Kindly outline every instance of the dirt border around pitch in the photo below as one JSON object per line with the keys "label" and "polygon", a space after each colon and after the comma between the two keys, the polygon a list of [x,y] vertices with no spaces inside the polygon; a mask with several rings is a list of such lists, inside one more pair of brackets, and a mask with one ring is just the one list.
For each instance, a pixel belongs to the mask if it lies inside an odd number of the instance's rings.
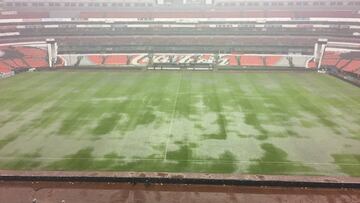
{"label": "dirt border around pitch", "polygon": [[360,177],[334,176],[335,177],[325,176],[304,176],[282,175],[253,175],[231,174],[192,173],[175,173],[153,172],[76,172],[54,171],[14,171],[0,170],[0,181],[45,181],[64,182],[68,181],[79,182],[102,182],[125,183],[131,183],[135,184],[139,183],[148,184],[173,184],[212,185],[257,186],[286,187],[326,188],[349,188],[360,189]]}
{"label": "dirt border around pitch", "polygon": [[221,202],[225,203],[236,202],[265,202],[269,203],[288,202],[315,202],[320,203],[343,202],[360,202],[360,190],[354,189],[302,188],[276,187],[259,187],[237,186],[211,185],[151,184],[108,183],[98,182],[52,182],[0,181],[0,202],[23,203],[57,203],[61,202],[70,203],[141,203],[167,203],[171,202],[182,203],[194,202],[201,203],[217,203]]}

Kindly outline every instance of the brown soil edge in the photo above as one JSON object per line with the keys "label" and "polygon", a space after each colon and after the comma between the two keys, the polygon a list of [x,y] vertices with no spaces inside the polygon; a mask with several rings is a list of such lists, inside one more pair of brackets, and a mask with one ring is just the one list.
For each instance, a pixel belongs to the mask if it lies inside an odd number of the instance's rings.
{"label": "brown soil edge", "polygon": [[194,173],[174,173],[152,172],[78,172],[56,171],[20,171],[0,170],[0,181],[31,181],[72,182],[91,182],[124,183],[128,183],[135,184],[139,183],[144,184],[170,184],[213,185],[246,186],[253,186],[260,187],[264,186],[275,187],[290,187],[313,188],[338,188],[360,189],[360,177],[334,176],[307,176],[273,175],[253,175],[231,174]]}

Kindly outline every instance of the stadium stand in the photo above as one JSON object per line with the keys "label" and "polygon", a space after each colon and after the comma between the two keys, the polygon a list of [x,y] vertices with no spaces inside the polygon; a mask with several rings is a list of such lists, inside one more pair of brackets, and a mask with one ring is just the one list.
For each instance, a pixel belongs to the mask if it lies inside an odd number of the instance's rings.
{"label": "stadium stand", "polygon": [[323,67],[334,68],[334,67],[339,70],[342,71],[350,73],[358,74],[360,69],[360,51],[356,50],[347,49],[335,48],[327,48],[324,53],[323,58],[321,63]]}
{"label": "stadium stand", "polygon": [[240,54],[181,54],[175,53],[159,54],[161,53],[149,54],[145,53],[139,54],[128,54],[120,53],[118,54],[65,54],[59,56],[66,61],[67,66],[97,66],[101,65],[110,66],[146,66],[153,65],[150,63],[165,64],[195,64],[199,65],[204,64],[212,64],[218,66],[256,67],[263,67],[267,68],[278,67],[287,67],[308,68],[308,62],[313,57],[310,55],[262,55]]}
{"label": "stadium stand", "polygon": [[95,37],[85,37],[63,38],[57,38],[60,42],[64,42],[78,45],[85,44],[89,44],[90,42],[94,42],[94,39],[97,39],[95,43],[98,45],[139,45],[161,45],[165,46],[178,45],[220,45],[244,45],[261,46],[265,46],[275,44],[283,46],[287,44],[291,46],[305,46],[303,45],[313,46],[318,38],[314,37],[313,38],[303,37],[285,37],[278,41],[274,42],[278,38],[269,36],[260,36],[256,38],[252,36],[194,36],[196,37],[187,36],[122,36],[110,37],[104,36],[99,36]]}
{"label": "stadium stand", "polygon": [[0,64],[0,73],[3,74],[9,74],[11,72],[11,68],[8,67],[8,65],[2,62]]}
{"label": "stadium stand", "polygon": [[90,55],[88,58],[92,63],[100,65],[127,65],[128,56],[126,55]]}
{"label": "stadium stand", "polygon": [[360,67],[360,60],[352,60],[350,63],[343,68],[343,71],[355,73]]}
{"label": "stadium stand", "polygon": [[[359,42],[360,24],[360,3],[356,1],[340,2],[336,0],[308,0],[301,2],[295,2],[290,0],[278,1],[270,1],[260,0],[253,2],[242,0],[216,0],[196,1],[168,0],[164,1],[146,0],[131,1],[127,0],[116,0],[97,2],[82,0],[57,1],[39,0],[3,0],[3,9],[0,13],[0,43],[10,42],[21,39],[29,41],[56,37],[60,45],[60,52],[82,53],[84,49],[94,53],[104,52],[108,53],[137,52],[171,52],[196,53],[209,51],[214,52],[230,53],[234,51],[240,51],[244,53],[277,53],[281,54],[294,53],[310,54],[314,44],[319,37],[335,41]],[[90,43],[94,46],[85,46]],[[185,9],[179,8],[181,4]]]}
{"label": "stadium stand", "polygon": [[264,11],[245,11],[241,12],[233,11],[206,11],[202,12],[190,11],[177,11],[175,10],[171,12],[167,11],[141,12],[80,12],[79,15],[80,18],[144,18],[148,19],[155,18],[300,18],[312,18],[316,17],[321,18],[356,18],[360,16],[358,13],[352,10],[332,11],[317,10],[303,11],[288,11],[284,10]]}
{"label": "stadium stand", "polygon": [[255,23],[239,24],[190,24],[182,25],[174,23],[168,24],[123,24],[119,23],[110,25],[105,23],[92,24],[88,23],[87,24],[83,23],[74,25],[73,23],[63,24],[40,24],[24,25],[26,24],[4,26],[0,29],[5,32],[19,32],[21,36],[27,37],[32,36],[42,36],[46,35],[57,36],[75,36],[81,34],[85,36],[92,36],[104,34],[115,36],[128,35],[183,35],[194,36],[209,35],[210,32],[213,36],[226,35],[231,35],[244,36],[248,35],[269,36],[275,36],[287,34],[287,35],[300,36],[312,36],[318,37],[326,35],[326,36],[353,37],[354,31],[360,31],[360,29],[354,29],[349,26],[336,26],[328,24],[321,25],[311,24],[259,24]]}
{"label": "stadium stand", "polygon": [[26,12],[16,11],[8,12],[4,11],[6,12],[0,12],[0,19],[33,19],[48,18],[50,17],[49,12],[44,12],[32,11]]}
{"label": "stadium stand", "polygon": [[261,56],[252,56],[244,55],[246,56],[242,56],[238,57],[240,58],[240,65],[247,66],[263,66],[265,65],[263,60]]}
{"label": "stadium stand", "polygon": [[[310,57],[313,52],[313,47],[319,38],[326,38],[330,41],[359,42],[360,28],[360,3],[356,1],[340,2],[336,0],[307,0],[300,2],[295,2],[290,0],[278,1],[270,1],[260,0],[253,2],[242,0],[216,0],[196,1],[174,0],[161,1],[153,0],[139,0],[135,2],[127,0],[116,0],[97,2],[82,0],[57,1],[39,0],[2,0],[4,9],[0,13],[0,43],[43,40],[47,38],[55,38],[59,45],[59,52],[65,61],[59,60],[60,64],[73,65],[96,65],[119,66],[137,64],[146,64],[159,58],[160,62],[172,63],[176,54],[182,53],[185,58],[192,54],[188,60],[192,63],[207,62],[212,57],[219,56],[217,65],[229,66],[264,67],[317,67],[316,63]],[[28,47],[16,47],[18,56],[10,59],[0,59],[12,69],[18,69],[25,66],[41,68],[48,66],[46,52]],[[358,60],[353,58],[331,59],[331,53],[326,53],[323,58],[325,64],[335,66],[340,70],[354,73],[358,72]],[[165,53],[172,55],[167,62]],[[147,57],[148,53],[153,54],[151,60]],[[202,59],[196,58],[201,53]],[[38,57],[27,57],[34,54]]]}
{"label": "stadium stand", "polygon": [[[27,70],[31,68],[45,68],[49,67],[49,62],[47,56],[47,50],[43,48],[38,47],[22,46],[13,46],[9,45],[7,46],[0,46],[0,50],[1,54],[0,59],[0,72],[4,74],[8,74],[12,71],[22,71]],[[57,65],[62,65],[63,61],[59,57]]]}

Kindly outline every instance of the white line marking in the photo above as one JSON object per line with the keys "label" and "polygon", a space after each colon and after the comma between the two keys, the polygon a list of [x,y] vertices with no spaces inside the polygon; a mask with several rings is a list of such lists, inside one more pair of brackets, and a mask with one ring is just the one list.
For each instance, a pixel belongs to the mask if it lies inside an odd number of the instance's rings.
{"label": "white line marking", "polygon": [[[0,157],[0,160],[12,160],[16,159],[29,160],[88,160],[92,159],[99,160],[108,160],[129,161],[160,161],[164,159],[160,158],[156,159],[147,158],[149,159],[143,158],[108,158],[102,157],[84,158],[80,158],[58,157],[24,157],[18,156],[20,157]],[[315,165],[334,165],[353,166],[360,166],[360,164],[354,163],[337,163],[315,162],[305,162],[289,161],[279,162],[273,161],[275,162],[261,162],[259,163],[270,164],[294,164]],[[234,161],[223,161],[218,163],[222,164],[226,164],[243,163],[250,163],[259,162],[255,160],[236,160]],[[190,160],[177,160],[175,161],[184,162],[190,162],[201,163],[205,162],[208,163],[212,161],[212,159],[203,159],[199,160],[193,159],[195,160],[188,159]]]}
{"label": "white line marking", "polygon": [[182,72],[181,77],[178,83],[178,87],[177,89],[176,96],[173,109],[171,118],[169,127],[168,134],[165,147],[164,154],[164,159],[162,160],[166,161],[167,159],[168,146],[170,141],[171,137],[172,130],[175,116],[177,103],[178,100],[180,87],[183,79],[183,74]]}

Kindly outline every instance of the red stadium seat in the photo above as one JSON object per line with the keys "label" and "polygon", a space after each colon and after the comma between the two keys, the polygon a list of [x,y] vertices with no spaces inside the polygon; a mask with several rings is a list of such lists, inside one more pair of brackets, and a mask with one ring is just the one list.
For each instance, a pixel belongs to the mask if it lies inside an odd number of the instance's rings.
{"label": "red stadium seat", "polygon": [[276,66],[283,57],[284,56],[266,56],[266,66]]}
{"label": "red stadium seat", "polygon": [[240,59],[240,64],[243,66],[264,66],[264,64],[261,56],[242,55]]}
{"label": "red stadium seat", "polygon": [[309,61],[308,62],[306,66],[308,68],[313,69],[317,68],[318,64],[318,63],[315,62],[314,59],[312,59]]}
{"label": "red stadium seat", "polygon": [[31,66],[29,67],[37,68],[41,68],[48,67],[48,64],[46,60],[43,60],[39,58],[28,58],[26,59],[27,63]]}
{"label": "red stadium seat", "polygon": [[43,49],[31,47],[17,47],[17,50],[21,52],[26,56],[31,56],[42,57],[46,57],[47,55],[47,51]]}
{"label": "red stadium seat", "polygon": [[16,47],[10,46],[6,47],[1,47],[1,51],[5,54],[0,58],[0,62],[4,67],[6,64],[6,67],[12,69],[33,68],[41,68],[48,67],[47,52],[46,50],[40,48],[32,47],[24,47],[18,46]]}
{"label": "red stadium seat", "polygon": [[29,66],[25,63],[24,63],[23,59],[14,59],[13,61],[16,65],[18,67],[26,67]]}
{"label": "red stadium seat", "polygon": [[325,52],[325,53],[322,60],[322,65],[333,66],[334,66],[338,63],[340,59],[340,54],[342,53],[330,51],[329,52]]}
{"label": "red stadium seat", "polygon": [[336,65],[337,68],[340,69],[344,68],[349,62],[350,64],[350,60],[344,59],[342,59],[339,61],[338,62]]}
{"label": "red stadium seat", "polygon": [[97,65],[99,65],[103,64],[104,58],[103,56],[99,55],[91,55],[87,57],[91,62]]}
{"label": "red stadium seat", "polygon": [[353,61],[350,63],[344,68],[341,70],[348,72],[353,72],[357,71],[360,67],[360,61],[358,60],[354,60],[356,61]]}
{"label": "red stadium seat", "polygon": [[11,69],[7,64],[0,62],[0,73],[5,74],[7,74],[11,72]]}
{"label": "red stadium seat", "polygon": [[126,65],[128,60],[128,57],[125,55],[91,55],[87,58],[93,63],[99,65]]}
{"label": "red stadium seat", "polygon": [[322,64],[323,66],[327,66],[334,67],[340,70],[347,72],[357,73],[357,72],[360,68],[360,52],[348,50],[349,51],[345,51],[341,49],[337,50],[333,48],[333,50],[327,51],[326,50],[323,57]]}
{"label": "red stadium seat", "polygon": [[126,55],[110,55],[106,57],[106,61],[105,64],[108,65],[125,65],[127,64],[127,60],[128,60]]}
{"label": "red stadium seat", "polygon": [[231,66],[235,66],[239,65],[235,55],[230,55],[227,57],[229,60],[229,65]]}
{"label": "red stadium seat", "polygon": [[3,63],[7,64],[7,66],[13,69],[16,68],[18,68],[17,64],[11,59],[7,59],[9,60],[3,60]]}

